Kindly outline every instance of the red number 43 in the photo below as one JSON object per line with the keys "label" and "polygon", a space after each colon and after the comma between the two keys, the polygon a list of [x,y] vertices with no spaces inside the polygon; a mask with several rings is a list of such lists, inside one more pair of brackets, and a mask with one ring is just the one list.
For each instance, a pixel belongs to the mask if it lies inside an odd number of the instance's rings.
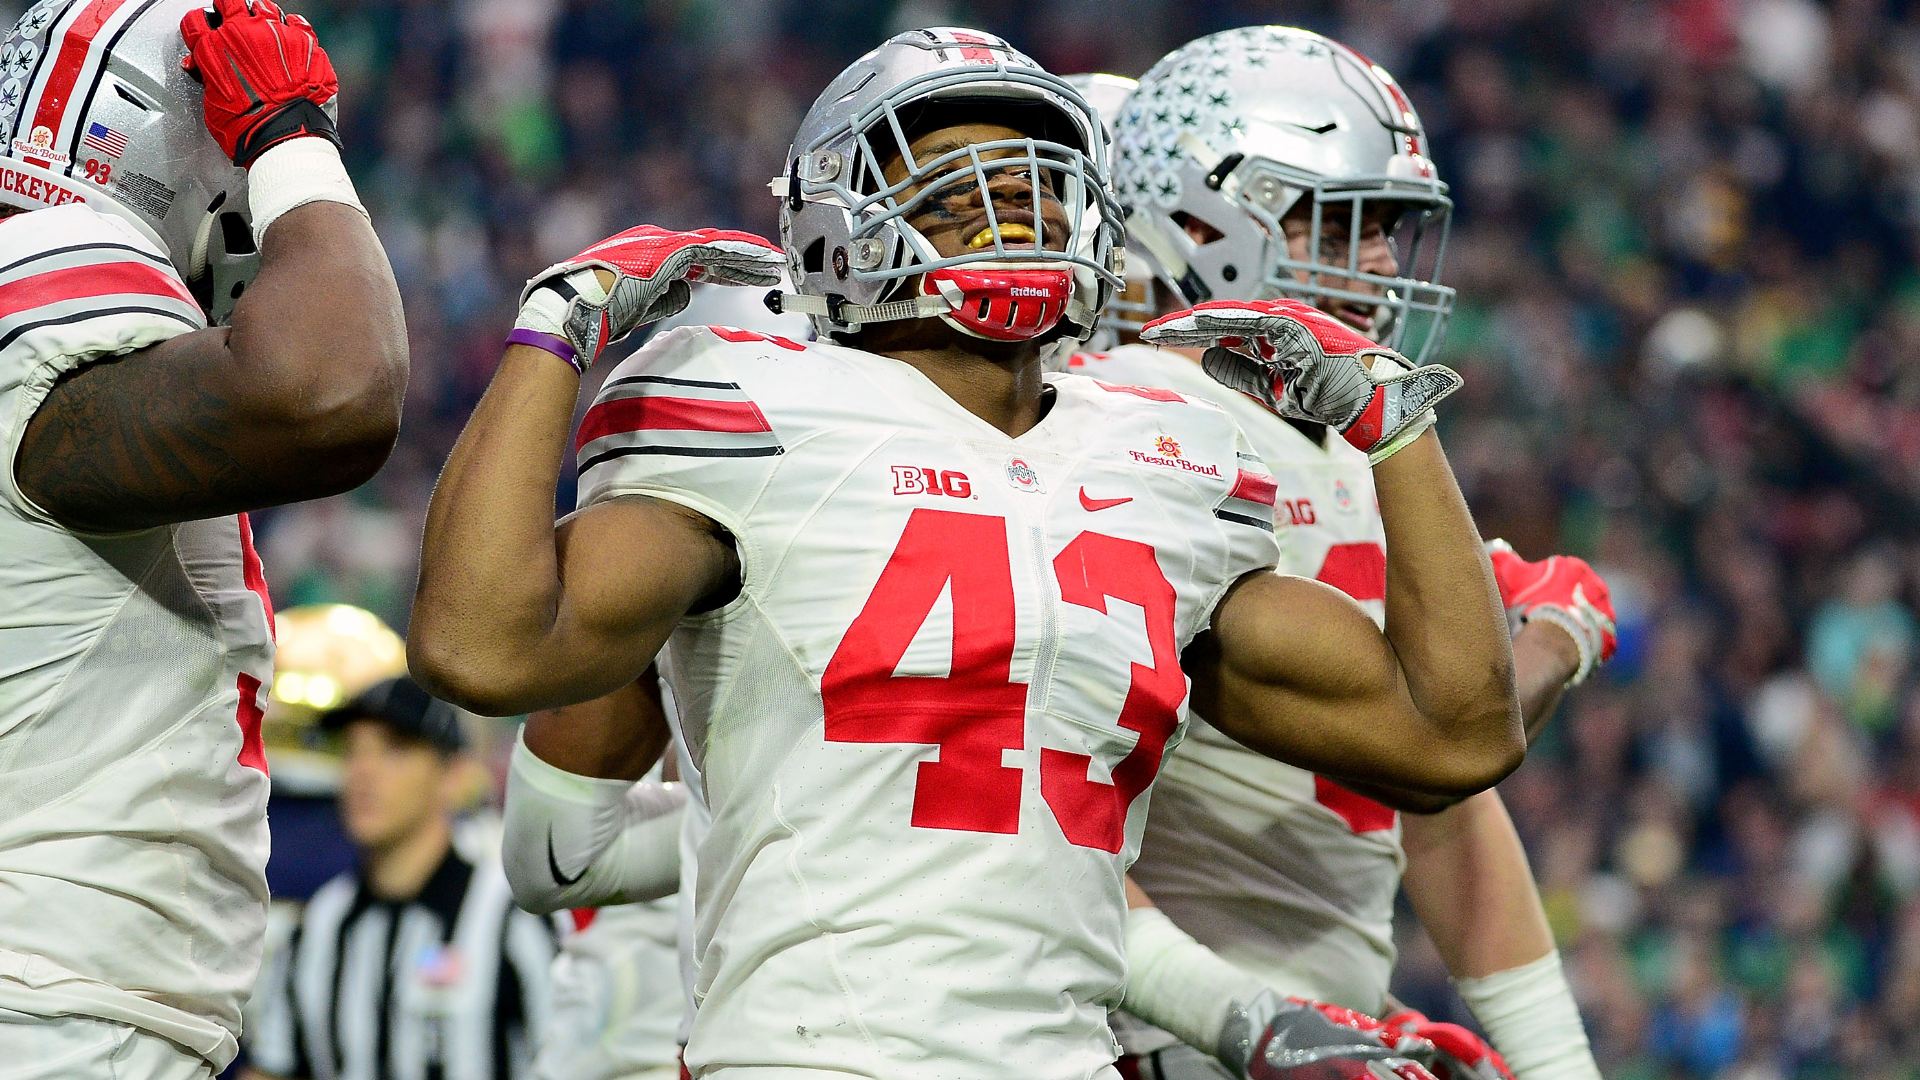
{"label": "red number 43", "polygon": [[[1026,685],[1010,681],[1015,628],[1014,594],[1004,518],[916,508],[867,601],[830,660],[822,681],[826,739],[833,742],[930,744],[938,747],[937,759],[919,763],[911,819],[916,827],[1013,834],[1019,828],[1022,775],[1002,761],[1002,751],[1024,749]],[[1063,601],[1105,613],[1109,598],[1131,602],[1144,610],[1153,665],[1135,663],[1118,724],[1140,736],[1134,747],[1111,771],[1112,784],[1090,779],[1090,755],[1045,747],[1040,750],[1041,793],[1068,841],[1081,846],[1119,852],[1128,808],[1156,775],[1186,687],[1178,660],[1174,623],[1175,594],[1148,544],[1083,531],[1052,560]],[[943,591],[950,592],[953,611],[953,652],[947,677],[894,676],[898,663]]]}

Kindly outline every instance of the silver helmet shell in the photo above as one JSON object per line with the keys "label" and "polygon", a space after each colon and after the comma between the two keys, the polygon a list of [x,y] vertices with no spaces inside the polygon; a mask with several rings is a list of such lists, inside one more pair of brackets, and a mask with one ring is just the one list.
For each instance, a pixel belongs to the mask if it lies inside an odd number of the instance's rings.
{"label": "silver helmet shell", "polygon": [[[1108,140],[1096,110],[1076,90],[998,37],[978,31],[942,27],[903,32],[856,61],[830,83],[803,118],[789,153],[787,173],[769,185],[781,201],[781,236],[797,293],[826,299],[830,313],[813,315],[818,334],[849,333],[860,326],[832,313],[902,299],[911,280],[930,271],[954,267],[1010,270],[1071,268],[1072,281],[1063,317],[1072,335],[1084,338],[1120,277],[1121,215],[1109,183]],[[993,241],[979,250],[944,258],[908,220],[929,199],[956,183],[986,185],[991,173],[1025,167],[1037,220],[1043,176],[1051,176],[1070,223],[1064,250],[1047,249],[1043,226],[1036,220],[1037,239],[1008,244],[996,218],[989,221]],[[889,183],[882,171],[891,155],[906,151],[915,110],[932,102],[978,105],[983,121],[1023,111],[1047,129],[1022,138],[979,143],[922,161],[906,153],[907,176]]]}
{"label": "silver helmet shell", "polygon": [[[1357,52],[1318,34],[1297,28],[1258,25],[1219,33],[1193,41],[1160,60],[1145,74],[1114,125],[1116,189],[1130,210],[1129,235],[1188,302],[1289,296],[1315,303],[1344,301],[1375,306],[1375,337],[1420,363],[1438,350],[1455,292],[1439,283],[1452,203],[1428,155],[1425,130],[1407,97],[1389,73]],[[1392,207],[1398,274],[1363,273],[1358,243],[1330,252],[1322,242],[1324,225],[1337,220],[1351,238],[1383,203]],[[1306,200],[1310,211],[1309,258],[1291,259],[1280,220]],[[1194,218],[1221,234],[1206,244],[1192,239],[1185,225]]]}
{"label": "silver helmet shell", "polygon": [[0,203],[26,210],[78,201],[129,221],[162,249],[220,324],[260,264],[249,221],[245,171],[233,165],[203,125],[203,88],[181,68],[188,51],[179,29],[183,16],[206,0],[169,0],[116,4],[99,0],[37,0],[12,27],[0,49]]}

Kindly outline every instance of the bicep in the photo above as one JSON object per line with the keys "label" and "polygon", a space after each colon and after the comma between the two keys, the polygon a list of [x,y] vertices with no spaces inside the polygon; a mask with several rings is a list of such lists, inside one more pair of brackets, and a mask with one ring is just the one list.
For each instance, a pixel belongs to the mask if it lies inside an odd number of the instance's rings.
{"label": "bicep", "polygon": [[[196,330],[120,356],[96,361],[64,374],[48,393],[25,428],[14,462],[16,481],[23,495],[65,525],[106,531],[146,527],[248,509],[253,442],[259,434],[234,423],[227,402],[206,376],[226,352],[226,328]],[[231,501],[206,495],[231,491]]]}
{"label": "bicep", "polygon": [[679,505],[643,496],[623,496],[592,505],[555,526],[561,592],[553,623],[553,635],[587,681],[570,699],[575,702],[611,693],[633,682],[647,668],[681,617],[725,598],[738,579],[738,559],[724,531],[704,516]]}
{"label": "bicep", "polygon": [[1211,632],[1196,642],[1186,657],[1195,711],[1229,735],[1265,755],[1338,778],[1382,782],[1405,773],[1416,756],[1405,743],[1423,727],[1391,647],[1371,618],[1345,594],[1318,581],[1258,572],[1240,580],[1217,607]]}

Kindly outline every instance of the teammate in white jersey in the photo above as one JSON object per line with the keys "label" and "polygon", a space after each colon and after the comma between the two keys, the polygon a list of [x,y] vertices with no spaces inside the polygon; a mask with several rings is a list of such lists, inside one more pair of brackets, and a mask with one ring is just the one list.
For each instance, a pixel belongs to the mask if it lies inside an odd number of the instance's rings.
{"label": "teammate in white jersey", "polygon": [[[1477,1013],[1525,1080],[1596,1075],[1521,848],[1496,792],[1485,792],[1439,814],[1407,817],[1324,776],[1258,757],[1196,718],[1192,735],[1168,761],[1133,878],[1166,917],[1265,986],[1378,1015],[1388,1011],[1394,898],[1401,881]],[[1155,286],[1170,308],[1214,297],[1304,296],[1365,333],[1429,356],[1453,299],[1400,221],[1443,233],[1448,203],[1428,161],[1417,117],[1386,73],[1339,44],[1303,30],[1258,27],[1201,38],[1162,60],[1110,118],[1118,146],[1117,185],[1135,209],[1130,224],[1160,277]],[[1200,352],[1127,344],[1106,353],[1075,356],[1070,369],[1117,382],[1165,387],[1216,401],[1234,415],[1275,475],[1280,570],[1334,584],[1384,621],[1387,592],[1386,538],[1365,457],[1318,425],[1280,418],[1256,398],[1228,390],[1202,372]],[[1504,550],[1494,557],[1510,602],[1530,607],[1515,642],[1516,670],[1529,732],[1544,724],[1567,681],[1581,678],[1612,649],[1604,585],[1578,559],[1528,565]],[[1122,1031],[1144,1075],[1218,1075],[1216,1065],[1172,1048],[1172,1035],[1133,1027]],[[1412,1022],[1419,1032],[1458,1051],[1440,1070],[1497,1066],[1456,1028]],[[1179,933],[1148,908],[1135,914],[1139,934],[1167,949]],[[1574,602],[1575,585],[1592,604]]]}
{"label": "teammate in white jersey", "polygon": [[[1080,95],[995,37],[939,28],[899,35],[836,78],[809,113],[776,191],[798,306],[834,341],[809,345],[713,326],[664,334],[613,372],[579,430],[582,510],[552,529],[551,502],[576,392],[575,374],[609,341],[685,302],[682,275],[770,283],[781,252],[741,234],[628,230],[530,282],[512,346],[444,471],[430,512],[409,651],[418,671],[465,705],[496,714],[585,700],[629,684],[672,636],[665,669],[714,819],[698,871],[699,1010],[685,1059],[697,1076],[795,1075],[1113,1077],[1108,1014],[1123,985],[1123,887],[1162,754],[1182,733],[1189,687],[1217,726],[1263,751],[1350,779],[1447,797],[1478,791],[1516,765],[1523,750],[1506,628],[1485,556],[1429,424],[1458,376],[1349,349],[1353,334],[1307,307],[1247,309],[1222,332],[1255,354],[1248,368],[1310,390],[1313,411],[1372,453],[1394,574],[1408,581],[1386,635],[1336,589],[1272,573],[1271,478],[1219,408],[1166,391],[1120,391],[1090,379],[1042,373],[1043,350],[1090,329],[1115,275],[1118,210],[1107,193],[1104,131]],[[528,728],[509,792],[507,861],[522,903],[563,906],[628,815],[631,732],[537,724]],[[1269,1075],[1264,1015],[1248,1001],[1242,1067]]]}
{"label": "teammate in white jersey", "polygon": [[266,915],[267,782],[258,726],[273,654],[271,608],[244,511],[352,488],[381,465],[395,436],[406,362],[397,291],[378,243],[341,166],[325,104],[337,85],[309,26],[262,1],[223,0],[213,13],[193,1],[40,0],[13,27],[0,54],[8,78],[0,99],[0,493],[0,977],[0,1077],[209,1077],[234,1057],[242,1004],[257,974]]}

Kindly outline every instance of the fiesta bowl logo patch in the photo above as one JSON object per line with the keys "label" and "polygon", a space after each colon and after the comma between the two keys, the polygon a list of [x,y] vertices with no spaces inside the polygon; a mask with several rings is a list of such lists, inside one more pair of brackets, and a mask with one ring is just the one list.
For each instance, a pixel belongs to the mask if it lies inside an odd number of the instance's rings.
{"label": "fiesta bowl logo patch", "polygon": [[12,143],[12,150],[19,155],[59,165],[67,164],[70,159],[67,154],[52,147],[53,133],[46,125],[34,127],[27,140],[15,139]]}
{"label": "fiesta bowl logo patch", "polygon": [[1037,472],[1022,458],[1016,457],[1007,460],[1006,473],[1010,485],[1019,490],[1033,492],[1044,492],[1044,487]]}
{"label": "fiesta bowl logo patch", "polygon": [[1128,452],[1131,459],[1136,462],[1170,468],[1200,475],[1218,477],[1222,475],[1218,466],[1213,464],[1200,464],[1184,459],[1179,441],[1165,434],[1156,437],[1153,452],[1134,450]]}

